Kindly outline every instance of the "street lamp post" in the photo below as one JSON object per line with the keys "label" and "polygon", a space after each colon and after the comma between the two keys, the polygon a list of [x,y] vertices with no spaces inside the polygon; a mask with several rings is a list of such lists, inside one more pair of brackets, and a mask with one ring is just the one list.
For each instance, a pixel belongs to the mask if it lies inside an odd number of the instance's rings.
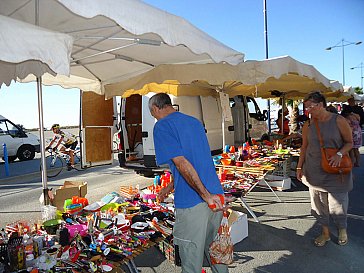
{"label": "street lamp post", "polygon": [[[265,59],[267,59],[269,58],[268,49],[268,28],[267,9],[267,1],[265,0],[263,0],[263,5],[264,23],[264,34],[265,52]],[[268,121],[268,129],[269,135],[271,132],[271,106],[270,99],[267,99]]]}
{"label": "street lamp post", "polygon": [[331,50],[335,48],[340,47],[342,48],[342,67],[343,81],[343,85],[345,85],[345,62],[344,47],[351,45],[358,45],[362,43],[361,41],[355,42],[351,42],[344,40],[346,39],[340,39],[342,40],[335,45],[327,48],[325,49],[327,50]]}
{"label": "street lamp post", "polygon": [[361,62],[360,65],[359,65],[355,67],[353,67],[349,68],[353,70],[354,69],[360,68],[361,70],[361,75],[360,73],[361,77],[361,87],[363,90],[363,62]]}

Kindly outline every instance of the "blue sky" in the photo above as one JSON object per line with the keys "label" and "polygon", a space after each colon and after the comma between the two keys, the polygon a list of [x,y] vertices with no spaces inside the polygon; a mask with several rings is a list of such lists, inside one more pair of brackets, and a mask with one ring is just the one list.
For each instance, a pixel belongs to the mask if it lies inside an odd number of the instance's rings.
{"label": "blue sky", "polygon": [[[345,46],[345,85],[360,86],[361,69],[349,69],[364,62],[364,0],[267,0],[269,57],[288,55],[302,62],[315,66],[322,74],[330,79],[342,81],[342,56],[341,47],[328,51],[325,48],[339,44],[342,38],[350,42],[363,41],[361,45]],[[145,2],[186,19],[196,26],[215,38],[238,51],[245,53],[246,60],[260,60],[265,58],[263,11],[263,0],[228,0],[224,1],[216,0],[204,1],[192,0],[175,1],[167,0],[146,0]],[[9,87],[2,87],[0,91],[0,114],[5,116],[17,123],[23,124],[27,128],[37,127],[38,121],[36,84],[20,84],[14,83]],[[43,87],[44,115],[44,121],[47,128],[53,123],[59,123],[63,125],[77,125],[79,121],[79,91],[75,89],[68,90],[57,87]]]}

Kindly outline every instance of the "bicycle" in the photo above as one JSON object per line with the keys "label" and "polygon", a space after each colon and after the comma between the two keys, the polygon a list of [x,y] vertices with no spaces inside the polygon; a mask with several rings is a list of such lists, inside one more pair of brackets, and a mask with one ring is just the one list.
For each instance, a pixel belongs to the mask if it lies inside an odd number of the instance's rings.
{"label": "bicycle", "polygon": [[[53,151],[52,149],[48,149],[47,152],[51,153],[50,154],[46,156],[45,160],[46,166],[46,174],[48,178],[56,177],[56,176],[60,174],[65,167],[69,165],[70,161],[70,156],[66,154],[62,153],[58,151]],[[74,169],[78,171],[82,170],[80,166],[79,166],[81,162],[80,155],[80,151],[81,150],[77,149],[74,152]],[[42,166],[40,168],[42,171]]]}

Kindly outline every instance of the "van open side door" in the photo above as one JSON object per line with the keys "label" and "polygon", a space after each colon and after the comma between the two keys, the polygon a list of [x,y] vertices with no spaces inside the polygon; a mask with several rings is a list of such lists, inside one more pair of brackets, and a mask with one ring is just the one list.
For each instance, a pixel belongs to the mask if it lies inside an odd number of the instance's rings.
{"label": "van open side door", "polygon": [[[222,133],[223,135],[222,126],[222,111],[220,99],[209,96],[208,97],[200,97],[202,110],[202,118],[205,128],[208,140],[211,150],[212,154],[222,153],[221,152],[223,148],[223,142]],[[234,122],[230,121],[225,123],[225,128],[224,132],[225,138],[225,143],[231,145],[233,144],[234,136],[234,130],[233,123]]]}

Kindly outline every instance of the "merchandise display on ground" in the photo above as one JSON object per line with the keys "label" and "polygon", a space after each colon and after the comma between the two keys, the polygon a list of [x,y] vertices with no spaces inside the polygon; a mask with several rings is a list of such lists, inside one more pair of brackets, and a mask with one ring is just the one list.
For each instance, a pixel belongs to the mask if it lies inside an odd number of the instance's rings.
{"label": "merchandise display on ground", "polygon": [[[120,186],[119,191],[109,193],[97,202],[89,203],[87,196],[87,181],[65,181],[63,185],[50,195],[52,204],[42,207],[42,221],[38,223],[19,221],[9,224],[1,231],[0,240],[0,272],[15,272],[23,270],[30,272],[48,272],[52,270],[56,272],[137,272],[137,267],[133,259],[152,246],[157,247],[172,264],[180,265],[180,259],[178,253],[178,246],[174,246],[172,233],[174,222],[173,192],[162,204],[158,202],[157,193],[173,179],[169,172],[165,171],[161,176],[155,176],[153,185],[144,189],[131,186]],[[224,153],[213,158],[218,176],[224,189],[227,202],[236,202],[241,201],[241,205],[246,208],[255,220],[260,222],[243,198],[257,186],[266,186],[279,198],[273,190],[283,190],[291,188],[289,175],[292,150],[277,149],[267,146],[250,145],[247,143],[236,151],[234,147],[226,147]],[[248,236],[248,226],[247,215],[241,212],[230,210],[229,223],[232,242],[236,244]]]}

